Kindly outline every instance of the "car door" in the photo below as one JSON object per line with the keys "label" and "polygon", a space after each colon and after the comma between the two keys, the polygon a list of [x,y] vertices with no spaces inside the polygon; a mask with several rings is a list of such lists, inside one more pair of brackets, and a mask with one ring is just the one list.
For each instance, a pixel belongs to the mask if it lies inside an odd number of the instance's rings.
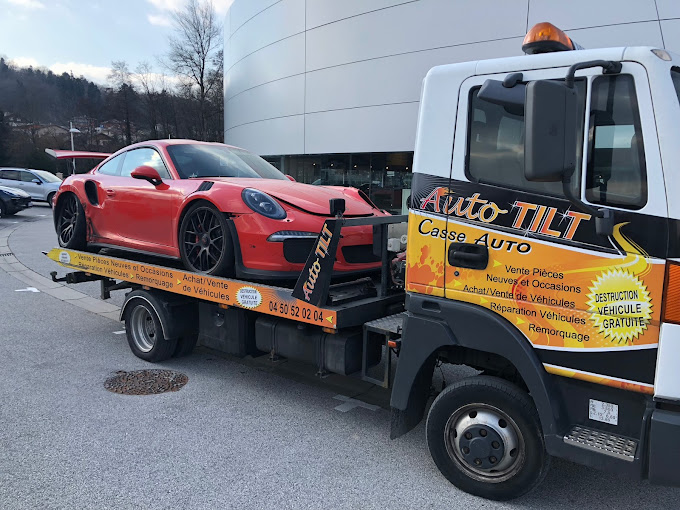
{"label": "car door", "polygon": [[[143,147],[127,151],[121,167],[120,174],[106,190],[112,205],[116,231],[126,238],[129,243],[139,249],[170,255],[174,253],[172,248],[175,236],[173,221],[180,197],[179,192],[172,187],[172,179],[162,158],[156,150],[150,147]],[[131,178],[131,172],[142,164],[156,169],[163,180],[161,184],[155,185],[145,180]]]}
{"label": "car door", "polygon": [[[508,320],[534,347],[548,372],[581,379],[596,378],[600,383],[650,393],[653,387],[657,346],[667,238],[665,196],[653,117],[640,114],[653,111],[647,73],[639,64],[625,62],[619,75],[604,75],[596,68],[580,74],[578,89],[580,155],[572,179],[572,192],[584,202],[614,214],[614,227],[611,235],[598,233],[594,215],[566,199],[561,182],[528,182],[524,175],[524,111],[484,100],[477,94],[487,78],[502,81],[506,75],[480,76],[468,79],[461,88],[459,103],[467,105],[458,112],[450,185],[428,203],[448,216],[438,232],[445,230],[445,297],[481,306]],[[523,81],[564,78],[567,69],[548,69],[523,73]]]}
{"label": "car door", "polygon": [[20,185],[21,189],[29,194],[33,200],[45,200],[44,187],[42,180],[30,171],[23,170],[19,172],[20,174]]}
{"label": "car door", "polygon": [[122,154],[107,161],[100,165],[92,176],[85,184],[84,196],[80,197],[83,202],[87,201],[87,208],[86,213],[90,221],[89,229],[92,242],[110,244],[123,244],[117,230],[117,222],[114,211],[114,203],[111,196],[107,191],[115,186],[116,181],[119,177],[120,168],[123,158]]}

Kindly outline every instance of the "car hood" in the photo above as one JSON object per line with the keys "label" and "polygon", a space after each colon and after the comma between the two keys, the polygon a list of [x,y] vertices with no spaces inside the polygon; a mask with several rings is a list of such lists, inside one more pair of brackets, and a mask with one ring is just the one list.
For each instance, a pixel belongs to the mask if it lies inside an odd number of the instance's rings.
{"label": "car hood", "polygon": [[319,186],[284,180],[269,179],[227,178],[213,178],[206,179],[217,183],[222,182],[243,188],[252,188],[262,191],[279,200],[314,214],[330,216],[329,200],[339,198],[345,199],[345,216],[364,216],[376,214],[377,210],[361,199],[346,193],[349,188]]}
{"label": "car hood", "polygon": [[4,186],[0,186],[0,191],[3,191],[23,198],[30,197],[30,195],[22,190],[14,188]]}

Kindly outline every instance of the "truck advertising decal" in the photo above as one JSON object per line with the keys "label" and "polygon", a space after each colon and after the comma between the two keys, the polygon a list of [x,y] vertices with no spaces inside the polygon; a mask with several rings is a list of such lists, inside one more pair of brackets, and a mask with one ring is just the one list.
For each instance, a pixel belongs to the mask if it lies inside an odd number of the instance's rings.
{"label": "truck advertising decal", "polygon": [[62,249],[52,249],[47,256],[65,267],[149,287],[172,292],[216,303],[257,311],[266,314],[335,329],[337,320],[335,311],[319,308],[301,300],[293,298],[288,290],[275,287],[217,277],[203,275],[172,268],[152,265],[118,258]]}
{"label": "truck advertising decal", "polygon": [[[457,181],[455,189],[438,181],[435,186],[415,192],[409,219],[409,240],[407,262],[407,290],[439,296],[480,305],[506,318],[537,348],[537,353],[549,371],[578,378],[595,378],[604,384],[646,392],[652,391],[658,342],[665,262],[651,257],[638,243],[637,236],[657,253],[666,247],[658,230],[653,241],[646,232],[639,237],[629,221],[617,221],[612,237],[596,236],[593,217],[570,208],[569,202]],[[486,246],[490,261],[485,271],[451,266],[447,260],[448,245],[453,242]],[[634,214],[625,218],[635,221]]]}

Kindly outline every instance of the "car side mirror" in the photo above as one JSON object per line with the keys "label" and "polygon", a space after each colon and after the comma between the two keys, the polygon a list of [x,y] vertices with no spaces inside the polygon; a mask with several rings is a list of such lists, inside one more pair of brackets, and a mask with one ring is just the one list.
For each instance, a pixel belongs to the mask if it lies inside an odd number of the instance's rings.
{"label": "car side mirror", "polygon": [[578,114],[576,90],[556,81],[538,80],[529,83],[526,88],[525,109],[525,176],[528,181],[545,182],[557,182],[563,180],[564,175],[571,176],[576,164],[577,152],[577,118]]}
{"label": "car side mirror", "polygon": [[285,175],[290,181],[295,182],[296,182],[296,180],[293,176],[289,174],[285,174]]}
{"label": "car side mirror", "polygon": [[132,178],[146,180],[155,186],[161,185],[162,180],[157,170],[152,167],[146,165],[142,165],[134,169],[130,174]]}
{"label": "car side mirror", "polygon": [[42,181],[41,180],[36,178],[37,179],[32,179],[31,183],[32,182],[36,184],[41,185],[42,183]]}

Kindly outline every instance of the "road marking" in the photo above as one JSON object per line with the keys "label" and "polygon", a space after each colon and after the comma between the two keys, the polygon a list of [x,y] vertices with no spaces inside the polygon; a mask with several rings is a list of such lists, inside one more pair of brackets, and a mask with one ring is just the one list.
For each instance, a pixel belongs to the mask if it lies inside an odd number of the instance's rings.
{"label": "road marking", "polygon": [[373,411],[379,410],[379,406],[375,405],[368,404],[359,400],[354,399],[343,395],[338,394],[333,397],[334,399],[344,401],[344,403],[337,406],[334,409],[341,412],[347,412],[357,407],[361,407]]}
{"label": "road marking", "polygon": [[119,331],[114,331],[113,334],[119,335],[127,333],[126,332],[125,330],[121,330]]}
{"label": "road marking", "polygon": [[40,292],[37,288],[33,287],[28,287],[24,289],[17,289],[14,291],[19,292],[31,292],[38,293]]}

